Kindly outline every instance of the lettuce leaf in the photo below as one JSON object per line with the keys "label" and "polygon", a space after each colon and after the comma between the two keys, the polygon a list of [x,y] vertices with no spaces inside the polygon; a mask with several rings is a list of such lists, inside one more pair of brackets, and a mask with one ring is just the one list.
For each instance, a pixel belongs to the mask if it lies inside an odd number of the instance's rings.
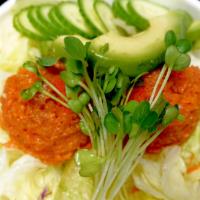
{"label": "lettuce leaf", "polygon": [[72,160],[61,166],[48,166],[42,163],[38,160],[15,149],[9,149],[4,147],[0,149],[0,200],[4,198],[11,200],[44,200],[64,200],[68,199],[73,200],[90,200],[93,188],[92,179],[88,178],[84,178],[79,175],[79,170],[76,166],[74,161]]}
{"label": "lettuce leaf", "polygon": [[61,175],[61,171],[59,167],[55,168],[56,167],[46,166],[36,159],[28,155],[24,155],[20,152],[16,150],[12,149],[1,148],[0,153],[0,196],[7,197],[8,199],[23,200],[34,200],[39,199],[43,191],[47,189],[49,194],[46,199],[53,199],[49,197],[54,196],[60,181]]}
{"label": "lettuce leaf", "polygon": [[28,59],[36,59],[34,58],[40,56],[40,50],[34,46],[30,40],[20,35],[14,28],[12,24],[12,19],[13,17],[11,13],[7,13],[7,14],[1,17],[0,24],[1,29],[0,34],[0,70],[14,72]]}
{"label": "lettuce leaf", "polygon": [[[187,143],[182,146],[172,146],[165,149],[158,155],[147,155],[143,157],[134,172],[133,175],[134,182],[137,188],[153,196],[158,199],[175,200],[179,199],[184,200],[190,199],[195,200],[199,200],[200,194],[200,168],[191,173],[187,171],[189,165],[198,164],[200,163],[200,124],[194,133]],[[191,156],[193,156],[193,163],[191,163]]]}

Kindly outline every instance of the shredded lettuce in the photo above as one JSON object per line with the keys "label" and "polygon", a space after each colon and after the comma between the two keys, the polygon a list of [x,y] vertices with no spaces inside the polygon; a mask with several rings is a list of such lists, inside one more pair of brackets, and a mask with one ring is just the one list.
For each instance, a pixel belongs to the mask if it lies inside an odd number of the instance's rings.
{"label": "shredded lettuce", "polygon": [[61,166],[48,166],[42,163],[38,160],[15,149],[10,149],[2,147],[0,150],[0,200],[6,198],[10,200],[62,200],[70,199],[71,200],[90,200],[93,188],[92,179],[88,178],[84,178],[79,175],[79,170],[76,166],[74,161],[72,160]]}
{"label": "shredded lettuce", "polygon": [[62,178],[59,187],[59,189],[55,198],[55,200],[68,200],[66,199],[73,200],[91,200],[92,193],[93,189],[93,180],[90,178],[81,177],[79,174],[79,168],[78,168],[73,160],[72,160],[68,162],[67,162],[62,172]]}
{"label": "shredded lettuce", "polygon": [[11,200],[15,199],[16,200],[28,200],[26,199],[32,200],[39,199],[41,194],[46,187],[49,191],[49,197],[47,196],[46,200],[51,199],[50,196],[53,196],[57,190],[61,175],[61,172],[59,168],[55,168],[50,166],[46,166],[36,159],[28,155],[24,155],[16,150],[2,148],[0,151],[0,192],[0,196],[4,196]]}
{"label": "shredded lettuce", "polygon": [[36,57],[36,56],[40,56],[40,50],[37,48],[33,46],[32,42],[28,39],[20,35],[14,28],[12,24],[12,18],[13,18],[11,13],[7,13],[6,15],[2,16],[1,17],[0,25],[1,29],[0,34],[0,68],[1,70],[14,72],[28,59],[32,59]]}
{"label": "shredded lettuce", "polygon": [[136,187],[149,194],[159,199],[174,200],[180,199],[183,200],[191,199],[194,200],[199,200],[200,194],[200,169],[195,171],[191,173],[187,173],[188,162],[193,154],[195,162],[200,162],[200,125],[199,125],[193,135],[183,147],[177,146],[169,147],[163,150],[161,154],[157,155],[147,155],[142,158],[139,164],[133,174],[134,184],[135,182]]}

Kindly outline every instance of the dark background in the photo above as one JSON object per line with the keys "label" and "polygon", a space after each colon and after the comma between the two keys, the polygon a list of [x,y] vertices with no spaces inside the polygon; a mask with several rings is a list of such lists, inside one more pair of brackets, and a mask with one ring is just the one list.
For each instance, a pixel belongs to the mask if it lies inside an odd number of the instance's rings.
{"label": "dark background", "polygon": [[0,3],[0,5],[4,3],[6,0],[1,0]]}

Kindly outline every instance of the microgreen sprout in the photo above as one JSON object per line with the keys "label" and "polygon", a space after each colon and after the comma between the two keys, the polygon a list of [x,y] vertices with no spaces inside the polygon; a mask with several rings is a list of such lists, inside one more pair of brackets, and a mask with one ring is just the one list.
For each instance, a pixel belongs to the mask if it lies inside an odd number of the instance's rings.
{"label": "microgreen sprout", "polygon": [[181,39],[179,40],[178,40],[176,45],[178,50],[179,50],[180,53],[185,53],[189,52],[192,48],[192,44],[191,41],[190,41],[187,39]]}
{"label": "microgreen sprout", "polygon": [[75,158],[76,162],[80,168],[80,170],[79,172],[81,176],[86,177],[94,176],[99,170],[103,166],[104,162],[104,159],[96,156],[95,154],[88,150],[80,150],[76,153]]}
{"label": "microgreen sprout", "polygon": [[65,45],[65,49],[69,57],[73,59],[82,61],[83,60],[86,58],[86,48],[79,39],[78,39],[74,37],[66,37],[64,40]]}
{"label": "microgreen sprout", "polygon": [[57,59],[58,58],[52,57],[41,57],[43,58],[39,58],[38,61],[37,61],[40,66],[46,67],[50,67],[54,65],[55,63],[56,65]]}
{"label": "microgreen sprout", "polygon": [[170,45],[175,45],[176,43],[177,38],[176,37],[176,33],[175,35],[174,31],[171,30],[167,32],[165,36],[165,43],[167,47],[172,46]]}
{"label": "microgreen sprout", "polygon": [[43,88],[42,83],[41,81],[38,81],[34,83],[30,88],[26,89],[21,92],[21,96],[24,100],[28,100],[27,101],[32,99],[37,93],[42,91]]}
{"label": "microgreen sprout", "polygon": [[83,105],[79,99],[75,99],[77,100],[69,100],[68,103],[69,108],[76,113],[81,113],[83,109]]}
{"label": "microgreen sprout", "polygon": [[37,75],[38,75],[38,69],[34,62],[30,61],[28,61],[23,64],[23,68]]}
{"label": "microgreen sprout", "polygon": [[[155,107],[154,106],[158,100],[161,95],[170,76],[173,70],[175,71],[179,71],[183,70],[190,65],[191,61],[190,55],[186,54],[186,53],[191,50],[191,43],[186,39],[181,39],[177,41],[175,35],[174,31],[170,31],[166,33],[165,39],[166,47],[167,47],[165,55],[165,64],[160,73],[153,90],[150,100],[151,107]],[[159,86],[161,81],[163,81],[159,90],[158,92],[158,86]],[[157,95],[156,94],[157,91]]]}

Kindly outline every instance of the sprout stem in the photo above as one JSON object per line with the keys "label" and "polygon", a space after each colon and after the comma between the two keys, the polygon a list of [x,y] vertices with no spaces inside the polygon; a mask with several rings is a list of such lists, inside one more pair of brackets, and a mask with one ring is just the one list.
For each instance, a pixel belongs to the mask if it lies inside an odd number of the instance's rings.
{"label": "sprout stem", "polygon": [[63,106],[69,109],[68,105],[64,102],[50,93],[45,90],[42,90],[41,93],[45,95],[46,96],[47,96],[53,100],[59,103]]}
{"label": "sprout stem", "polygon": [[45,83],[56,93],[66,102],[68,102],[68,98],[64,95],[51,83],[49,83],[51,82],[47,80],[44,76],[41,75],[39,76],[44,83]]}
{"label": "sprout stem", "polygon": [[153,101],[151,105],[151,108],[155,106],[156,103],[160,97],[164,89],[171,74],[172,70],[171,66],[170,68],[169,66],[167,73],[163,82],[157,95]]}
{"label": "sprout stem", "polygon": [[150,98],[149,102],[151,105],[153,101],[156,94],[156,92],[160,83],[160,82],[162,79],[167,69],[166,65],[164,65],[160,73],[155,85],[153,90],[152,93],[151,97]]}

